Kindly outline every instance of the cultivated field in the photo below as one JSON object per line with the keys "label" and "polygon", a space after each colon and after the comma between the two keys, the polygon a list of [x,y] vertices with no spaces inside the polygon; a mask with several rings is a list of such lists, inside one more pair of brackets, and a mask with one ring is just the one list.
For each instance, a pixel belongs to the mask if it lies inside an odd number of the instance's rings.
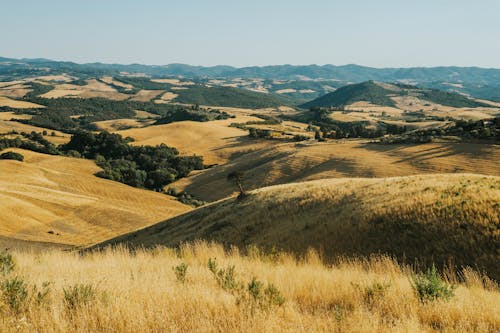
{"label": "cultivated field", "polygon": [[218,164],[227,162],[232,154],[251,151],[263,146],[267,146],[272,143],[259,142],[255,142],[247,138],[248,132],[240,129],[228,126],[234,122],[244,122],[252,120],[259,120],[258,118],[246,116],[240,116],[234,119],[205,122],[184,121],[161,125],[150,126],[142,128],[125,130],[116,132],[125,137],[129,136],[135,139],[134,145],[157,145],[163,143],[176,148],[184,155],[190,155],[195,154],[204,157],[205,164]]}
{"label": "cultivated field", "polygon": [[[83,256],[51,250],[40,254],[13,252],[17,267],[5,278],[11,287],[9,297],[2,300],[0,330],[22,332],[300,332],[499,332],[500,318],[497,311],[500,299],[498,286],[470,270],[461,272],[462,283],[457,284],[450,298],[420,301],[412,287],[412,272],[388,259],[375,257],[369,260],[340,260],[334,265],[324,265],[312,250],[300,260],[283,253],[264,254],[251,248],[247,257],[234,250],[226,253],[219,245],[198,243],[184,246],[178,251],[161,248],[151,251],[138,250],[132,254],[121,248]],[[218,265],[214,270],[224,269],[220,283],[207,266],[210,258]],[[233,276],[226,269],[233,266]]]}
{"label": "cultivated field", "polygon": [[[8,239],[15,239],[71,245],[84,245],[107,239],[116,235],[146,226],[191,209],[169,196],[149,191],[133,188],[120,183],[99,178],[93,175],[101,169],[95,165],[94,161],[57,156],[53,156],[17,149],[7,149],[21,153],[25,158],[24,162],[8,160],[0,160],[0,199],[2,203],[2,212],[0,219],[0,244],[5,243],[14,246]],[[17,244],[22,247],[28,243]]]}

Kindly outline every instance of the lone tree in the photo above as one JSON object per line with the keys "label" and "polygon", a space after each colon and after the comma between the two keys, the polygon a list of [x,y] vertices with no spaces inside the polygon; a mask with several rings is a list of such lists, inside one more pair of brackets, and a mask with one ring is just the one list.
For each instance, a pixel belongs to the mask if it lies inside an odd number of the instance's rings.
{"label": "lone tree", "polygon": [[246,194],[242,185],[243,178],[244,176],[244,172],[240,171],[233,171],[227,175],[227,180],[231,182],[234,182],[238,187],[240,192],[238,196],[238,200],[239,199],[245,198]]}

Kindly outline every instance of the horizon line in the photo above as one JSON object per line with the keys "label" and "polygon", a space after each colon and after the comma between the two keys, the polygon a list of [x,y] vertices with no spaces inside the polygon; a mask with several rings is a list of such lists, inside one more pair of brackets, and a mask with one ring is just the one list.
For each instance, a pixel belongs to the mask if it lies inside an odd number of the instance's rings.
{"label": "horizon line", "polygon": [[0,55],[0,58],[22,61],[27,61],[40,60],[56,62],[68,62],[80,65],[92,65],[96,64],[105,65],[111,65],[128,66],[137,65],[153,67],[164,67],[172,65],[181,65],[195,67],[202,67],[206,68],[217,67],[231,67],[236,69],[253,68],[278,67],[279,66],[304,67],[314,66],[323,67],[327,66],[340,67],[354,66],[384,70],[382,69],[410,69],[415,68],[422,69],[445,68],[469,68],[493,70],[500,70],[500,67],[485,67],[477,65],[440,65],[424,66],[420,65],[404,66],[399,67],[395,66],[382,67],[363,65],[354,63],[350,63],[338,65],[331,63],[317,64],[319,63],[299,64],[293,64],[287,63],[277,64],[255,65],[238,66],[225,64],[209,65],[197,65],[180,62],[174,62],[163,64],[152,64],[136,62],[128,63],[95,61],[91,62],[80,62],[72,60],[51,59],[42,57],[27,57],[19,58],[5,57]]}

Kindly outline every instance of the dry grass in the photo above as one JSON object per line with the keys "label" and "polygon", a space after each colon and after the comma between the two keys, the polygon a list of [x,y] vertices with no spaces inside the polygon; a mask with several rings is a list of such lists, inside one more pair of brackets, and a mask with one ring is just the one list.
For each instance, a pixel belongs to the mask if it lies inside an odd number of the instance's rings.
{"label": "dry grass", "polygon": [[159,100],[155,100],[155,103],[166,103],[178,97],[178,94],[176,94],[172,92],[165,92],[160,98]]}
{"label": "dry grass", "polygon": [[87,98],[92,98],[99,97],[106,98],[114,100],[121,100],[128,99],[130,96],[126,94],[119,93],[114,88],[107,84],[99,81],[95,79],[88,79],[86,85],[76,85],[67,83],[55,85],[54,89],[40,96],[46,98],[74,97]]}
{"label": "dry grass", "polygon": [[[497,311],[500,305],[500,292],[494,283],[482,281],[482,276],[467,270],[465,282],[459,285],[453,298],[447,301],[441,300],[423,303],[415,296],[410,283],[411,272],[386,258],[352,261],[344,260],[333,266],[326,266],[312,250],[300,261],[287,254],[264,255],[253,249],[248,256],[241,255],[235,250],[226,252],[218,244],[196,243],[191,245],[185,245],[178,251],[162,248],[151,251],[138,251],[132,254],[122,248],[83,256],[55,251],[38,254],[18,252],[12,253],[18,265],[12,274],[20,277],[31,286],[36,285],[39,290],[44,282],[49,282],[49,293],[39,302],[33,299],[23,302],[16,311],[4,303],[0,308],[0,330],[22,332],[368,332],[496,332],[500,329],[500,317]],[[283,306],[253,307],[250,301],[237,303],[236,297],[219,287],[207,266],[208,258],[215,258],[220,267],[235,265],[236,279],[246,284],[254,277],[265,283],[273,283],[285,299]],[[94,290],[86,301],[77,302],[73,308],[64,299],[63,290],[80,284],[92,285]],[[177,280],[172,268],[181,263],[188,264],[185,283]],[[370,293],[377,284],[385,285],[380,292]]]}
{"label": "dry grass", "polygon": [[70,139],[70,135],[59,131],[55,131],[50,129],[38,127],[10,120],[14,118],[21,119],[29,119],[32,117],[30,115],[18,114],[11,112],[0,112],[0,134],[3,134],[15,131],[19,133],[24,132],[28,133],[32,132],[43,133],[44,130],[51,134],[53,131],[55,134],[55,136],[49,135],[43,137],[54,144],[62,144],[67,143]]}
{"label": "dry grass", "polygon": [[[99,239],[104,240],[122,233],[137,229],[186,211],[191,208],[166,195],[130,187],[123,184],[95,177],[94,173],[100,170],[92,161],[58,156],[52,156],[16,149],[14,151],[24,154],[25,162],[0,160],[0,198],[2,210],[0,217],[0,236],[16,239],[75,245],[83,245],[95,242]],[[55,234],[48,234],[52,230]]]}
{"label": "dry grass", "polygon": [[130,98],[130,100],[137,101],[146,102],[150,101],[158,96],[164,92],[164,90],[141,90],[138,92]]}
{"label": "dry grass", "polygon": [[242,247],[252,244],[269,248],[275,247],[296,253],[303,253],[312,247],[322,252],[327,259],[342,255],[370,255],[376,253],[387,253],[401,260],[429,265],[433,262],[440,265],[451,263],[459,266],[466,265],[483,268],[493,277],[500,278],[499,255],[496,250],[500,244],[498,208],[500,204],[500,177],[465,174],[441,174],[375,179],[328,179],[267,187],[250,192],[244,200],[233,198],[225,199],[139,231],[121,236],[104,244],[126,243],[135,246],[149,246],[159,244],[176,247],[181,242],[199,239],[205,239]]}
{"label": "dry grass", "polygon": [[[308,180],[349,177],[385,177],[402,176],[429,173],[445,173],[464,172],[500,176],[498,165],[500,158],[500,150],[497,144],[435,143],[416,145],[391,145],[371,144],[366,140],[348,140],[323,143],[288,143],[280,144],[269,140],[266,147],[263,142],[258,150],[244,154],[233,155],[229,163],[211,169],[191,177],[183,179],[171,185],[179,190],[184,190],[206,201],[214,201],[230,195],[234,189],[226,180],[227,174],[235,169],[247,172],[245,184],[249,190],[265,186]],[[228,148],[223,148],[216,153],[223,153]],[[204,152],[200,151],[201,156],[207,156]],[[261,142],[256,139],[255,144]]]}
{"label": "dry grass", "polygon": [[7,97],[0,96],[0,107],[3,106],[7,106],[7,107],[23,109],[26,108],[43,108],[44,106],[37,104],[29,102],[23,101],[14,100]]}
{"label": "dry grass", "polygon": [[245,152],[251,150],[255,150],[264,145],[270,145],[270,143],[255,142],[247,138],[248,132],[237,128],[229,127],[230,123],[235,122],[243,122],[256,119],[255,117],[241,116],[235,119],[230,119],[217,121],[203,122],[185,121],[162,125],[150,126],[142,128],[119,131],[118,133],[125,137],[130,136],[136,140],[132,145],[157,145],[163,143],[176,148],[184,155],[190,155],[195,154],[203,157],[206,164],[217,164],[227,162],[231,155],[240,152]]}

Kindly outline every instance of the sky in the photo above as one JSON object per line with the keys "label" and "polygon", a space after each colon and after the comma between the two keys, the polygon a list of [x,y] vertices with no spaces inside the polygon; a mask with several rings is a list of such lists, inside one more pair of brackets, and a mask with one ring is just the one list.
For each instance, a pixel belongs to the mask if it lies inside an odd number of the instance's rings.
{"label": "sky", "polygon": [[252,66],[291,64],[296,65],[321,64],[356,64],[375,67],[428,67],[445,65],[489,67],[500,68],[500,0],[309,0],[305,1],[291,0],[163,0],[0,0],[0,56],[16,58],[43,58],[72,61],[80,63],[95,62],[128,64],[135,63],[160,65],[174,63],[209,66],[215,65]]}

